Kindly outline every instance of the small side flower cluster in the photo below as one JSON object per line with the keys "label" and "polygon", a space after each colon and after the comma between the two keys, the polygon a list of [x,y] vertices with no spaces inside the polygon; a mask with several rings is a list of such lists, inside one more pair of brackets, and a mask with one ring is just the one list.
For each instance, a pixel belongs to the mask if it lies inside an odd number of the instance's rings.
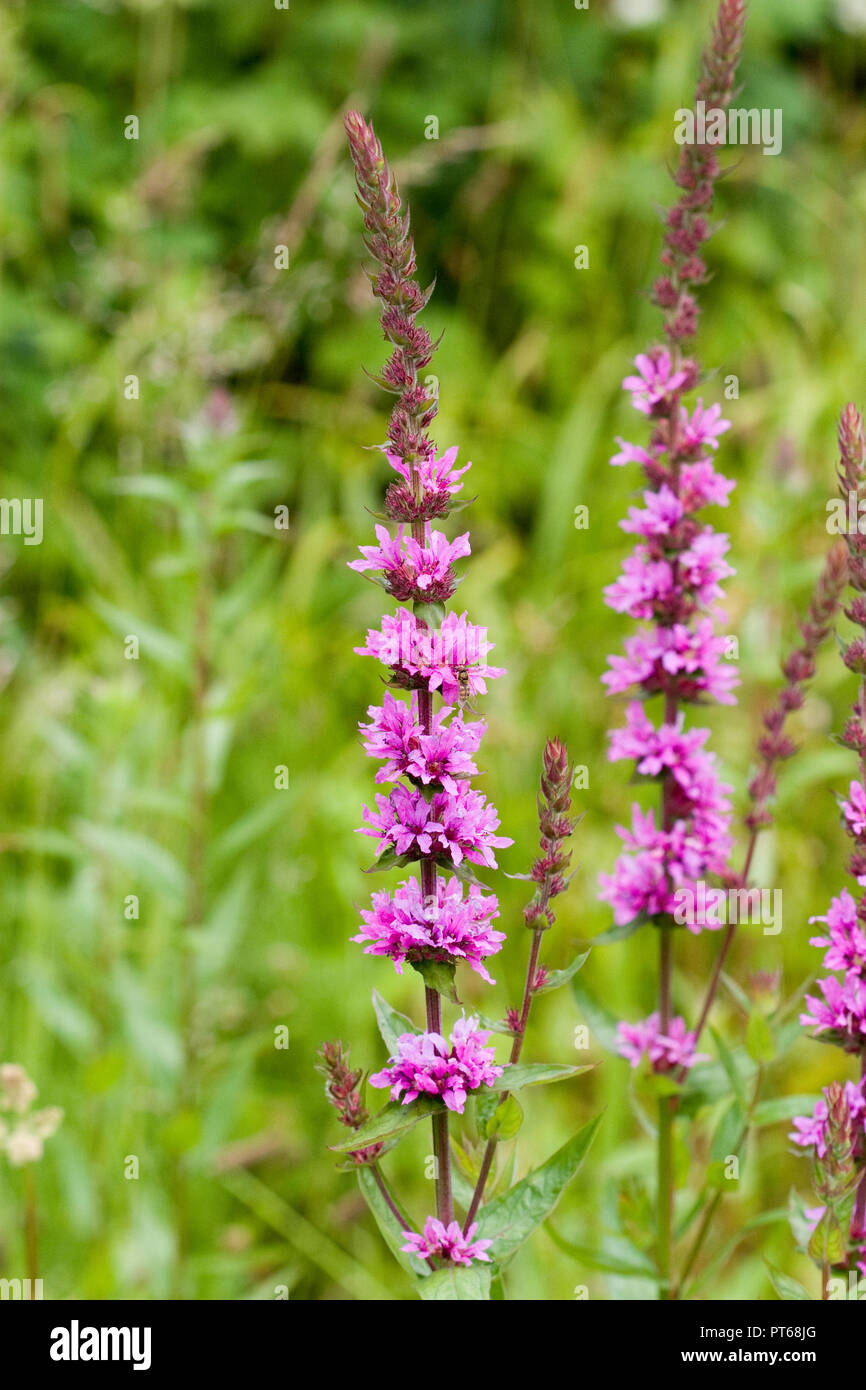
{"label": "small side flower cluster", "polygon": [[635,1068],[639,1067],[644,1058],[648,1059],[649,1069],[656,1074],[664,1074],[691,1068],[695,1062],[708,1060],[707,1055],[695,1052],[696,1034],[687,1030],[685,1020],[678,1016],[672,1018],[666,1032],[662,1032],[659,1013],[655,1012],[643,1021],[633,1025],[622,1022],[618,1025],[619,1053]]}
{"label": "small side flower cluster", "polygon": [[569,767],[567,747],[560,739],[549,739],[545,745],[540,790],[537,799],[541,854],[533,863],[528,877],[537,887],[523,914],[526,925],[534,930],[547,929],[553,926],[556,920],[551,904],[553,899],[565,892],[573,876],[567,873],[572,853],[564,847],[573,832],[577,821],[569,815],[574,774]]}
{"label": "small side flower cluster", "polygon": [[641,537],[619,580],[604,591],[608,605],[652,625],[625,641],[625,656],[612,656],[605,682],[611,694],[637,687],[642,696],[664,695],[664,721],[657,728],[639,700],[628,704],[625,727],[612,732],[609,760],[633,760],[641,777],[662,781],[664,792],[661,820],[634,805],[631,829],[617,827],[626,849],[611,874],[601,876],[601,896],[611,904],[617,925],[673,914],[676,893],[709,876],[724,874],[731,850],[729,786],[719,780],[714,756],[704,748],[710,731],[685,728],[680,703],[732,702],[738,675],[724,660],[725,639],[715,633],[712,610],[722,595],[721,581],[734,572],[725,561],[729,540],[698,520],[697,512],[711,502],[725,504],[732,484],[716,472],[710,457],[727,425],[718,406],[688,412],[679,397],[697,381],[697,365],[689,359],[676,369],[666,348],[637,359],[639,375],[624,379],[636,409],[655,421],[649,451],[625,443],[613,463],[627,456],[640,462],[649,485],[642,508],[632,507],[622,528]]}
{"label": "small side flower cluster", "polygon": [[31,1109],[38,1094],[36,1086],[23,1067],[12,1063],[0,1064],[0,1112],[5,1112],[7,1119],[0,1115],[0,1149],[14,1167],[38,1161],[43,1157],[44,1141],[55,1134],[64,1117],[63,1109],[51,1106],[41,1110]]}
{"label": "small side flower cluster", "polygon": [[427,1218],[423,1233],[403,1232],[408,1241],[400,1248],[404,1251],[428,1259],[439,1259],[468,1267],[475,1260],[490,1263],[490,1257],[486,1252],[492,1243],[490,1239],[473,1240],[478,1223],[472,1223],[464,1235],[456,1219],[447,1226],[432,1216]]}
{"label": "small side flower cluster", "polygon": [[[818,980],[819,995],[806,995],[806,1008],[800,1020],[818,1040],[835,1045],[858,1060],[858,1079],[828,1088],[811,1116],[795,1118],[791,1139],[814,1153],[818,1180],[827,1183],[828,1152],[842,1144],[855,1173],[851,1184],[856,1191],[850,1216],[849,1243],[856,1251],[866,1240],[866,891],[856,897],[846,888],[833,898],[826,914],[811,919],[825,924],[827,933],[811,938],[811,943],[825,951],[823,966],[831,974]],[[861,890],[866,890],[866,646],[866,538],[855,531],[846,536],[848,584],[852,594],[844,613],[863,633],[843,648],[843,661],[860,679],[858,694],[840,741],[858,755],[860,778],[851,781],[847,797],[841,800],[842,824],[854,843],[847,868]],[[866,434],[861,414],[850,404],[842,414],[838,435],[841,460],[838,477],[843,498],[853,491],[858,499],[866,497]],[[821,1217],[822,1229],[834,1216],[832,1205]],[[860,1268],[866,1273],[866,1250],[861,1250]]]}
{"label": "small side flower cluster", "polygon": [[496,1065],[494,1048],[485,1046],[491,1035],[489,1031],[480,1028],[478,1017],[463,1018],[456,1022],[449,1041],[435,1032],[405,1033],[398,1038],[398,1050],[386,1068],[370,1077],[370,1085],[380,1088],[391,1087],[391,1100],[409,1104],[421,1095],[440,1097],[449,1109],[459,1114],[463,1113],[468,1092],[493,1084],[503,1073],[503,1068]]}
{"label": "small side flower cluster", "polygon": [[865,1107],[860,1089],[849,1082],[844,1085],[834,1082],[825,1090],[816,1110],[813,1124],[795,1119],[798,1130],[791,1136],[797,1142],[814,1149],[813,1188],[822,1205],[806,1209],[805,1214],[810,1226],[809,1252],[822,1266],[825,1279],[833,1266],[849,1268],[853,1263],[861,1274],[866,1275],[866,1220],[857,1195],[861,1180],[864,1152],[863,1120]]}
{"label": "small side flower cluster", "polygon": [[[363,1077],[362,1070],[352,1070],[348,1064],[348,1052],[339,1041],[323,1044],[318,1054],[319,1062],[317,1069],[326,1079],[325,1091],[328,1101],[337,1111],[341,1123],[351,1129],[360,1129],[370,1116],[362,1101],[360,1088]],[[363,1166],[376,1162],[382,1151],[382,1144],[378,1144],[351,1152],[349,1156],[350,1162],[356,1166]]]}

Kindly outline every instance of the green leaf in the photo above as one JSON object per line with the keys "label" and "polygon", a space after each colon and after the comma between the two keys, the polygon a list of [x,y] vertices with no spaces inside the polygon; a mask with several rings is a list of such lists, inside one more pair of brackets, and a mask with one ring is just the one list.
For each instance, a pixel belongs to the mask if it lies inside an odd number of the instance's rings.
{"label": "green leaf", "polygon": [[[353,1133],[351,1137],[331,1146],[332,1152],[349,1152],[405,1132],[414,1127],[419,1121],[444,1112],[448,1109],[439,1097],[421,1097],[409,1103],[391,1102]],[[498,1092],[551,1082],[573,1076],[590,1069],[544,1064],[534,1064],[525,1066],[508,1067],[488,1090]]]}
{"label": "green leaf", "polygon": [[725,1041],[717,1031],[711,1027],[710,1031],[716,1044],[721,1064],[732,1088],[733,1092],[745,1109],[747,1105],[744,1083],[731,1051]]}
{"label": "green leaf", "polygon": [[393,846],[389,846],[382,853],[369,867],[363,870],[364,873],[370,874],[387,871],[399,866],[404,862],[402,856],[398,856]]}
{"label": "green leaf", "polygon": [[775,1055],[775,1045],[769,1025],[765,1016],[761,1010],[755,1008],[749,1016],[746,1035],[746,1045],[749,1056],[757,1063],[765,1063],[771,1061]]}
{"label": "green leaf", "polygon": [[498,1034],[513,1036],[513,1031],[507,1020],[494,1020],[474,1008],[473,1013],[478,1019],[483,1028]]}
{"label": "green leaf", "polygon": [[490,1297],[492,1270],[491,1266],[474,1262],[470,1267],[452,1265],[436,1271],[427,1278],[420,1280],[416,1286],[417,1293],[423,1301],[488,1301]]}
{"label": "green leaf", "polygon": [[618,1018],[598,1002],[580,982],[575,980],[571,987],[574,998],[581,1013],[587,1019],[591,1031],[596,1037],[601,1046],[608,1052],[618,1055]]}
{"label": "green leaf", "polygon": [[809,1240],[808,1249],[809,1255],[820,1264],[836,1265],[844,1262],[847,1255],[852,1202],[844,1203],[841,1208],[845,1216],[844,1229],[839,1217],[839,1213],[830,1206],[825,1210]]}
{"label": "green leaf", "polygon": [[594,1063],[578,1067],[556,1064],[519,1064],[512,1066],[506,1066],[501,1077],[497,1078],[491,1085],[490,1089],[494,1091],[509,1091],[518,1090],[529,1086],[546,1084],[579,1075],[594,1069]]}
{"label": "green leaf", "polygon": [[414,615],[417,620],[425,624],[429,628],[435,630],[441,628],[445,618],[445,606],[441,603],[420,603],[416,602],[413,607]]}
{"label": "green leaf", "polygon": [[752,1126],[760,1127],[791,1120],[794,1116],[813,1113],[815,1103],[815,1095],[796,1095],[774,1098],[760,1103],[755,1107],[752,1117]]}
{"label": "green leaf", "polygon": [[596,1246],[586,1246],[570,1242],[559,1234],[548,1221],[544,1227],[558,1248],[588,1267],[626,1277],[657,1278],[657,1271],[650,1257],[622,1236],[604,1235]]}
{"label": "green leaf", "polygon": [[483,888],[487,887],[477,877],[474,872],[473,867],[468,860],[464,858],[459,864],[454,864],[449,860],[443,866],[447,871],[451,873],[461,881],[469,885]]}
{"label": "green leaf", "polygon": [[97,597],[92,600],[93,609],[119,638],[124,640],[129,636],[136,636],[139,640],[139,652],[143,663],[151,660],[157,665],[169,671],[184,681],[188,681],[191,667],[191,655],[188,645],[173,634],[162,629],[125,610],[120,609]]}
{"label": "green leaf", "polygon": [[815,1301],[813,1297],[800,1282],[777,1269],[765,1261],[765,1265],[774,1289],[781,1299],[785,1301]]}
{"label": "green leaf", "polygon": [[648,918],[638,917],[627,923],[623,924],[616,924],[592,938],[592,946],[612,944],[628,939],[647,923]]}
{"label": "green leaf", "polygon": [[187,877],[186,871],[173,854],[155,841],[140,833],[112,826],[78,820],[73,828],[82,842],[95,856],[101,856],[126,871],[132,881],[180,902],[186,895]]}
{"label": "green leaf", "polygon": [[180,511],[195,511],[196,499],[190,491],[176,479],[162,474],[138,474],[138,475],[115,479],[111,485],[111,490],[117,494],[159,501]]}
{"label": "green leaf", "polygon": [[746,1110],[738,1099],[734,1098],[724,1111],[714,1134],[711,1151],[711,1157],[714,1162],[724,1160],[729,1155],[737,1153],[738,1148],[746,1120]]}
{"label": "green leaf", "polygon": [[565,969],[549,972],[545,983],[533,993],[542,994],[560,988],[571,980],[581,969],[590,955],[590,949],[580,955]]}
{"label": "green leaf", "polygon": [[481,1154],[480,1147],[471,1146],[467,1143],[462,1143],[451,1133],[450,1138],[451,1149],[455,1160],[455,1169],[460,1171],[468,1183],[474,1188],[480,1174]]}
{"label": "green leaf", "polygon": [[411,1227],[408,1219],[404,1227],[399,1223],[387,1203],[369,1167],[363,1166],[357,1170],[359,1188],[376,1221],[384,1240],[400,1264],[407,1272],[423,1279],[429,1269],[425,1262],[418,1257],[402,1251],[400,1247],[406,1243],[402,1231]]}
{"label": "green leaf", "polygon": [[482,1131],[485,1138],[489,1140],[494,1139],[501,1142],[506,1142],[516,1136],[523,1124],[523,1110],[515,1096],[510,1094],[496,1107],[491,1117],[485,1123]]}
{"label": "green leaf", "polygon": [[652,1073],[643,1078],[643,1085],[648,1093],[658,1099],[663,1099],[679,1094],[682,1090],[682,1085],[671,1076],[660,1073]]}
{"label": "green leaf", "polygon": [[803,1253],[807,1250],[812,1231],[812,1223],[807,1214],[805,1201],[793,1187],[790,1191],[787,1212],[789,1223],[796,1245]]}
{"label": "green leaf", "polygon": [[455,983],[456,965],[452,962],[426,961],[412,961],[412,966],[421,976],[425,984],[429,988],[437,991],[453,1002],[459,1004]]}
{"label": "green leaf", "polygon": [[692,1298],[697,1291],[712,1279],[719,1270],[723,1268],[730,1256],[744,1238],[758,1228],[785,1221],[786,1211],[782,1207],[760,1213],[738,1228],[734,1235],[726,1242],[718,1253],[702,1271],[699,1277],[682,1290],[681,1298]]}
{"label": "green leaf", "polygon": [[353,1133],[350,1137],[330,1146],[332,1152],[350,1152],[408,1131],[422,1120],[444,1112],[446,1108],[440,1098],[420,1097],[406,1106],[400,1102],[391,1102]]}
{"label": "green leaf", "polygon": [[374,989],[372,993],[373,1005],[380,1033],[390,1056],[395,1056],[398,1050],[398,1041],[401,1034],[408,1033],[418,1034],[419,1030],[410,1018],[392,1008],[382,996]]}
{"label": "green leaf", "polygon": [[517,1183],[504,1194],[483,1207],[478,1218],[478,1237],[492,1239],[493,1243],[488,1253],[499,1261],[509,1257],[554,1210],[565,1188],[578,1172],[596,1134],[601,1119],[598,1115],[568,1141],[543,1164]]}

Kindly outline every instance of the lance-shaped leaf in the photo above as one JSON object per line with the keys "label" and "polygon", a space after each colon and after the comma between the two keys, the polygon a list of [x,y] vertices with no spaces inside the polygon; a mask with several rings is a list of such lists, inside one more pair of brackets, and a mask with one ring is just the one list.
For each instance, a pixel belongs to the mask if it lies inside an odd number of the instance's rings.
{"label": "lance-shaped leaf", "polygon": [[330,1147],[335,1152],[350,1152],[408,1131],[420,1121],[442,1113],[446,1108],[440,1098],[420,1097],[406,1106],[400,1102],[391,1102],[353,1133],[352,1137]]}
{"label": "lance-shaped leaf", "polygon": [[423,1260],[402,1250],[401,1246],[406,1243],[403,1231],[411,1228],[408,1220],[402,1226],[388,1205],[369,1167],[365,1166],[358,1169],[358,1181],[361,1192],[375,1219],[383,1238],[402,1267],[409,1273],[423,1279],[429,1272],[429,1268]]}
{"label": "lance-shaped leaf", "polygon": [[406,1033],[416,1033],[420,1031],[411,1019],[396,1010],[374,989],[372,995],[373,1005],[379,1030],[388,1050],[389,1057],[397,1054],[399,1037]]}
{"label": "lance-shaped leaf", "polygon": [[581,1014],[587,1021],[592,1032],[600,1045],[608,1052],[618,1054],[619,1042],[617,1029],[619,1021],[611,1012],[598,1002],[580,982],[575,980],[571,986],[573,995]]}
{"label": "lance-shaped leaf", "polygon": [[581,1066],[574,1066],[558,1064],[538,1064],[509,1065],[504,1067],[502,1076],[491,1083],[490,1089],[494,1091],[512,1091],[535,1085],[545,1084],[577,1076],[593,1069],[595,1064],[588,1064]]}
{"label": "lance-shaped leaf", "polygon": [[590,949],[578,956],[566,969],[549,972],[544,983],[532,992],[536,994],[542,994],[559,988],[568,983],[581,969],[590,955]]}
{"label": "lance-shaped leaf", "polygon": [[788,1301],[815,1301],[807,1289],[798,1281],[772,1266],[765,1261],[766,1266],[772,1285],[781,1300]]}
{"label": "lance-shaped leaf", "polygon": [[483,1137],[489,1140],[494,1139],[498,1141],[506,1142],[516,1136],[520,1129],[523,1121],[523,1112],[519,1103],[514,1095],[509,1094],[485,1121],[482,1127]]}
{"label": "lance-shaped leaf", "polygon": [[[421,1120],[446,1112],[447,1108],[442,1100],[437,1097],[420,1096],[407,1104],[398,1101],[391,1102],[353,1133],[351,1137],[331,1146],[333,1152],[350,1152],[408,1131]],[[527,1086],[543,1084],[575,1076],[592,1067],[574,1067],[551,1064],[532,1064],[524,1066],[506,1067],[489,1089],[495,1092],[516,1090]]]}
{"label": "lance-shaped leaf", "polygon": [[439,1270],[425,1279],[420,1280],[416,1286],[417,1292],[422,1300],[435,1301],[489,1301],[492,1273],[492,1266],[474,1262],[470,1267],[452,1265]]}
{"label": "lance-shaped leaf", "polygon": [[638,916],[627,923],[621,924],[616,924],[593,937],[592,942],[593,946],[618,943],[629,938],[645,925],[649,919],[644,916]]}
{"label": "lance-shaped leaf", "polygon": [[567,1185],[578,1172],[598,1129],[601,1116],[597,1116],[561,1147],[542,1165],[530,1173],[501,1196],[484,1206],[479,1214],[477,1238],[493,1239],[488,1254],[500,1261],[510,1256],[553,1211]]}

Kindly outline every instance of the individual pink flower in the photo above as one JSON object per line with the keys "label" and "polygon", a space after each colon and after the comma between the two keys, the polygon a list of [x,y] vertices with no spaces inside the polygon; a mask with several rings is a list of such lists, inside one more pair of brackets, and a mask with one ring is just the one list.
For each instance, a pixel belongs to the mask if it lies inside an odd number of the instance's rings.
{"label": "individual pink flower", "polygon": [[681,370],[674,371],[670,354],[666,349],[658,349],[651,354],[639,354],[634,361],[639,374],[626,377],[623,381],[623,389],[632,392],[632,406],[645,415],[652,415],[659,406],[664,406],[668,398],[684,385],[687,379],[686,373]]}
{"label": "individual pink flower", "polygon": [[649,538],[663,537],[672,534],[685,513],[685,509],[679,497],[665,484],[657,491],[645,491],[643,497],[645,505],[643,509],[630,507],[627,518],[619,523],[622,530]]}
{"label": "individual pink flower", "polygon": [[411,521],[424,518],[446,516],[450,510],[452,498],[464,485],[457,480],[472,466],[469,462],[461,468],[455,468],[458,450],[455,445],[436,458],[432,446],[410,464],[386,445],[383,449],[389,464],[399,475],[403,482],[389,485],[386,497],[387,512],[394,520]]}
{"label": "individual pink flower", "polygon": [[736,487],[735,481],[727,478],[714,470],[712,463],[709,459],[702,459],[692,463],[683,463],[680,468],[678,496],[685,511],[691,513],[710,505],[727,506],[730,492]]}
{"label": "individual pink flower", "polygon": [[441,877],[437,878],[437,901],[424,902],[418,880],[412,879],[400,884],[393,894],[383,891],[373,895],[371,910],[362,909],[363,929],[351,940],[365,944],[365,953],[390,957],[401,974],[406,959],[411,963],[426,961],[455,962],[463,960],[488,983],[494,983],[483,962],[500,950],[506,934],[492,929],[491,922],[499,916],[497,898],[472,884],[465,895],[459,879]]}
{"label": "individual pink flower", "polygon": [[708,697],[725,704],[736,703],[732,691],[740,683],[736,670],[725,662],[726,640],[714,633],[711,619],[699,620],[694,628],[678,623],[637,633],[624,642],[625,656],[609,656],[610,669],[602,678],[610,693],[621,693],[636,685],[642,686],[647,694],[664,693],[683,701],[693,701]]}
{"label": "individual pink flower", "polygon": [[807,994],[804,1001],[809,1008],[800,1015],[800,1023],[815,1028],[815,1036],[828,1035],[826,1040],[836,1042],[848,1052],[858,1053],[866,1047],[866,979],[851,971],[841,982],[832,976],[817,982],[823,998]]}
{"label": "individual pink flower", "polygon": [[682,1069],[689,1069],[698,1061],[709,1060],[707,1056],[695,1052],[696,1034],[688,1031],[684,1020],[678,1016],[671,1019],[667,1033],[661,1033],[659,1014],[655,1012],[645,1020],[634,1025],[622,1022],[618,1025],[619,1051],[634,1069],[639,1066],[644,1057],[648,1058],[651,1070],[659,1075]]}
{"label": "individual pink flower", "polygon": [[407,860],[430,855],[448,857],[455,866],[460,865],[464,858],[475,864],[494,868],[498,867],[492,850],[509,846],[514,841],[494,834],[500,823],[495,809],[484,796],[461,783],[456,796],[444,791],[435,793],[429,801],[422,792],[398,784],[387,797],[376,795],[377,811],[364,807],[365,824],[358,832],[378,837],[377,855],[390,846],[398,856],[407,856]]}
{"label": "individual pink flower", "polygon": [[856,837],[862,836],[866,830],[866,790],[861,782],[852,779],[849,789],[849,800],[841,802],[844,816],[851,833]]}
{"label": "individual pink flower", "polygon": [[413,693],[409,705],[386,690],[383,705],[368,707],[369,724],[359,723],[360,732],[367,735],[363,746],[370,757],[384,759],[384,766],[375,774],[377,783],[395,781],[405,775],[418,785],[438,784],[455,796],[459,789],[459,780],[474,776],[478,770],[473,760],[486,726],[483,721],[465,723],[461,712],[447,722],[454,709],[446,705],[433,715],[429,734],[423,732],[418,717],[417,695]]}
{"label": "individual pink flower", "polygon": [[424,1259],[439,1259],[469,1267],[474,1260],[490,1263],[490,1257],[486,1252],[493,1241],[489,1239],[473,1240],[478,1224],[473,1222],[464,1235],[457,1221],[452,1221],[447,1227],[437,1218],[430,1216],[426,1220],[423,1234],[406,1231],[401,1232],[407,1241],[401,1248],[404,1252],[414,1254]]}
{"label": "individual pink flower", "polygon": [[827,948],[824,960],[825,968],[832,971],[850,971],[866,976],[866,935],[858,918],[856,903],[848,890],[844,888],[838,897],[833,898],[826,916],[814,916],[809,919],[809,923],[824,922],[828,927],[828,936],[810,938],[810,945]]}
{"label": "individual pink flower", "polygon": [[699,399],[691,416],[685,407],[681,407],[680,422],[680,440],[682,449],[687,452],[698,453],[707,447],[718,449],[718,437],[730,427],[730,422],[722,418],[720,405],[714,404],[704,409],[702,400]]}
{"label": "individual pink flower", "polygon": [[468,1092],[493,1084],[503,1074],[503,1067],[495,1065],[495,1050],[485,1045],[492,1034],[480,1028],[478,1017],[463,1017],[456,1022],[449,1041],[435,1032],[403,1033],[398,1039],[398,1050],[385,1069],[370,1076],[370,1085],[379,1088],[390,1087],[391,1100],[409,1104],[421,1095],[441,1098],[449,1110],[462,1114]]}
{"label": "individual pink flower", "polygon": [[628,442],[617,436],[616,441],[620,446],[620,451],[611,457],[610,463],[615,466],[621,466],[634,462],[645,468],[653,466],[660,452],[662,452],[661,447],[652,454],[642,447]]}
{"label": "individual pink flower", "polygon": [[454,593],[455,583],[452,567],[455,561],[470,554],[469,533],[464,533],[450,542],[444,534],[426,524],[424,545],[405,534],[401,525],[393,538],[385,526],[375,526],[378,546],[360,546],[363,559],[350,562],[349,567],[359,572],[373,570],[383,574],[387,591],[399,601],[417,601],[444,602]]}
{"label": "individual pink flower", "polygon": [[401,608],[394,616],[384,615],[380,630],[368,630],[365,647],[354,648],[357,654],[374,656],[393,670],[396,680],[410,685],[411,681],[432,691],[439,690],[446,703],[455,704],[461,696],[460,672],[465,673],[465,689],[471,697],[487,693],[486,680],[506,675],[505,669],[488,666],[486,658],[494,645],[487,640],[486,629],[470,623],[466,613],[458,615],[450,611],[436,630],[419,624],[411,611]]}

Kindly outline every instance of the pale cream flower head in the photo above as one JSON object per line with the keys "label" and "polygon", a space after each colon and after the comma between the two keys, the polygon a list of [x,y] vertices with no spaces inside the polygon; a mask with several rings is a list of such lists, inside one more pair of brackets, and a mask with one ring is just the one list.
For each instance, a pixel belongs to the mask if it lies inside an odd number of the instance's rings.
{"label": "pale cream flower head", "polygon": [[38,1093],[36,1085],[20,1064],[4,1063],[0,1065],[0,1111],[12,1112],[9,1119],[0,1118],[0,1152],[4,1152],[11,1165],[19,1166],[42,1159],[44,1142],[56,1132],[64,1116],[63,1110],[58,1107],[50,1107],[37,1111],[31,1109]]}

